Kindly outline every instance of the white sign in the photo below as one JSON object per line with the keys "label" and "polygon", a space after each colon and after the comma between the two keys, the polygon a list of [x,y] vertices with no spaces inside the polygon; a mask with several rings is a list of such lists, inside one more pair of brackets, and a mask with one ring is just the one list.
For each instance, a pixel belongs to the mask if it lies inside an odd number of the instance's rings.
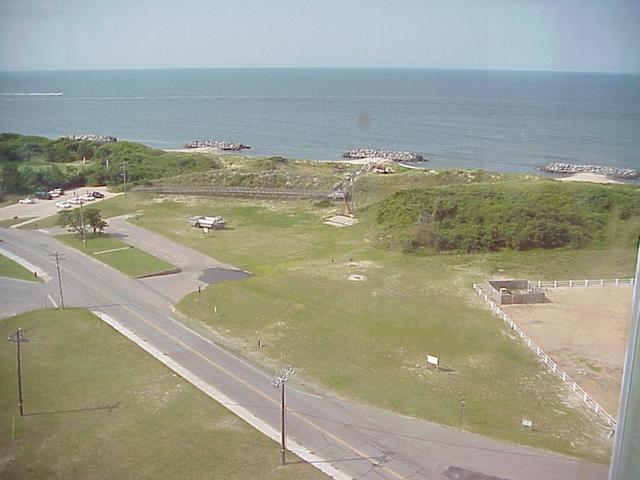
{"label": "white sign", "polygon": [[209,232],[209,228],[205,227],[203,227],[203,230],[205,234],[208,234]]}
{"label": "white sign", "polygon": [[430,355],[427,355],[427,363],[430,364],[435,365],[437,368],[439,365],[439,357]]}
{"label": "white sign", "polygon": [[530,429],[532,428],[532,424],[533,424],[532,420],[524,419],[522,419],[522,427],[526,427]]}

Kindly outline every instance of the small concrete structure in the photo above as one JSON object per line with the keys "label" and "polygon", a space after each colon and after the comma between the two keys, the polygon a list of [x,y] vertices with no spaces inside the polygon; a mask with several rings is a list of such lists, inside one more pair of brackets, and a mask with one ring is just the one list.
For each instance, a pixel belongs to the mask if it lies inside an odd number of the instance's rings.
{"label": "small concrete structure", "polygon": [[489,296],[497,303],[501,305],[514,304],[522,304],[545,303],[547,300],[545,293],[541,288],[535,286],[526,280],[492,280],[488,282],[489,288]]}

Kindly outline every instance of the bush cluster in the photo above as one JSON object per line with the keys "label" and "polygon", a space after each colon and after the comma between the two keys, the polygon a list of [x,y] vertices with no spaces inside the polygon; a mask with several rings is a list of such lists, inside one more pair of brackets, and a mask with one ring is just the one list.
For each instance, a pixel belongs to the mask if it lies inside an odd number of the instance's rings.
{"label": "bush cluster", "polygon": [[523,250],[535,248],[580,247],[603,240],[606,223],[615,218],[621,220],[640,215],[640,190],[629,187],[559,183],[551,181],[458,186],[400,191],[378,204],[375,213],[377,222],[384,232],[383,238],[390,239],[389,246],[400,243],[404,249],[427,247],[442,251],[451,250],[472,251],[492,251],[504,248]]}
{"label": "bush cluster", "polygon": [[77,141],[65,139],[50,140],[44,137],[26,136],[8,133],[0,134],[0,193],[27,193],[59,187],[68,189],[86,185],[122,185],[122,166],[126,161],[127,179],[131,184],[148,184],[152,180],[188,172],[220,168],[220,163],[214,157],[199,154],[167,152],[131,142],[119,142],[102,144],[90,141]]}

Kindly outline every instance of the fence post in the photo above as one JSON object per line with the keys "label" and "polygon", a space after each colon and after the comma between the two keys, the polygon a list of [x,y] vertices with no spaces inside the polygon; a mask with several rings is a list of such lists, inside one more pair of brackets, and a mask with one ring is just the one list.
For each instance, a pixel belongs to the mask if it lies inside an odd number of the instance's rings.
{"label": "fence post", "polygon": [[554,288],[557,288],[557,280],[554,280]]}
{"label": "fence post", "polygon": [[616,277],[615,282],[616,282],[615,285],[618,286],[619,284],[619,279],[617,278]]}
{"label": "fence post", "polygon": [[604,279],[601,279],[601,281],[600,285],[603,286],[604,286]]}
{"label": "fence post", "polygon": [[569,281],[569,287],[572,287],[573,286],[572,283],[574,281],[570,280]]}
{"label": "fence post", "polygon": [[588,279],[585,279],[585,287],[588,287],[589,286]]}

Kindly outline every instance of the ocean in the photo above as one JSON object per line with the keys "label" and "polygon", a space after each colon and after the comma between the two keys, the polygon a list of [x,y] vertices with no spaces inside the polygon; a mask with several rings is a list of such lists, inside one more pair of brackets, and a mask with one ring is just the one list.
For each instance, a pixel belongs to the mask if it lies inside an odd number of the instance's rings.
{"label": "ocean", "polygon": [[489,170],[526,172],[550,162],[608,165],[627,168],[640,168],[640,75],[532,72],[401,69],[281,69],[171,69],[98,71],[0,72],[0,131],[42,135],[53,138],[72,133],[106,134],[160,148],[179,148],[193,139],[227,140],[252,145],[249,155],[279,155],[294,158],[325,160],[339,159],[345,150],[362,147],[412,151],[423,154],[434,168],[481,168]]}

